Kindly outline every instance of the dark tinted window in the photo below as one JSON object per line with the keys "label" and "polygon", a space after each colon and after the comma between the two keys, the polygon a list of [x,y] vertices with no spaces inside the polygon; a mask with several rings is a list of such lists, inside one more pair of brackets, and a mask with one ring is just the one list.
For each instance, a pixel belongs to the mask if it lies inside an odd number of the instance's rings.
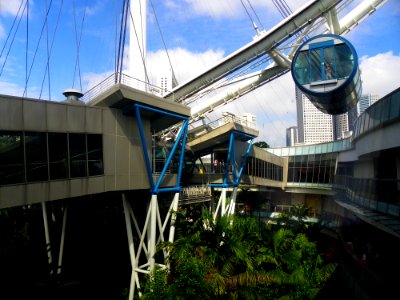
{"label": "dark tinted window", "polygon": [[69,143],[70,165],[70,174],[71,178],[76,177],[82,177],[87,176],[87,164],[86,141],[86,134],[69,134]]}
{"label": "dark tinted window", "polygon": [[48,133],[49,154],[49,158],[50,180],[69,178],[68,171],[68,150],[67,133]]}
{"label": "dark tinted window", "polygon": [[0,131],[0,185],[18,183],[24,182],[24,168],[23,149],[23,145],[22,132],[14,132]]}
{"label": "dark tinted window", "polygon": [[88,164],[89,176],[99,175],[103,174],[103,154],[102,135],[88,134],[87,137],[88,159]]}
{"label": "dark tinted window", "polygon": [[25,132],[25,140],[26,162],[27,182],[42,181],[48,180],[47,147],[47,140],[46,133],[40,132]]}

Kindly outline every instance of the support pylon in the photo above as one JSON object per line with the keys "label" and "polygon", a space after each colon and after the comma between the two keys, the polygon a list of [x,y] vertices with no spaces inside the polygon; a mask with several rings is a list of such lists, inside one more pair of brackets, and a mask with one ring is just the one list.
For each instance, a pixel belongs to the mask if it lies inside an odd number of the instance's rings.
{"label": "support pylon", "polygon": [[[176,218],[174,212],[178,209],[179,193],[175,193],[169,209],[164,221],[161,220],[158,203],[158,195],[151,195],[150,205],[148,207],[145,221],[142,230],[139,229],[137,220],[133,210],[129,202],[126,198],[125,194],[122,194],[122,198],[128,239],[128,244],[132,271],[128,299],[133,300],[136,288],[140,289],[140,285],[139,274],[149,274],[154,268],[157,265],[161,267],[165,267],[165,265],[161,263],[157,263],[155,259],[156,247],[158,243],[163,242],[166,231],[166,229],[169,229],[168,241],[172,243],[174,241],[175,233],[175,222]],[[139,244],[135,247],[132,228],[134,228],[139,239]],[[164,251],[164,260],[168,254]],[[147,244],[145,241],[147,236]],[[139,292],[139,298],[141,295],[139,290]],[[168,223],[171,225],[168,227]]]}
{"label": "support pylon", "polygon": [[[230,135],[230,139],[229,144],[228,151],[223,180],[223,183],[213,184],[209,184],[209,186],[214,187],[221,188],[221,194],[216,208],[213,215],[215,221],[218,216],[231,215],[235,214],[236,201],[238,188],[249,153],[251,149],[254,137],[250,135],[240,132],[232,131]],[[236,137],[248,139],[249,143],[245,154],[240,164],[238,169],[236,164],[235,143],[235,139]],[[227,196],[228,188],[232,189],[229,203],[227,206]],[[231,170],[231,174],[229,174],[230,166],[232,166]]]}

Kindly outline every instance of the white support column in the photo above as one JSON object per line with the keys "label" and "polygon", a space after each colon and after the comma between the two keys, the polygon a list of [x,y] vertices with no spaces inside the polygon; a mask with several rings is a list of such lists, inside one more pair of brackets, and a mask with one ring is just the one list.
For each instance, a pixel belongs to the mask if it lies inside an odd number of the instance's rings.
{"label": "white support column", "polygon": [[[157,243],[164,241],[163,235],[167,226],[168,221],[171,216],[171,228],[169,234],[169,241],[174,242],[175,224],[176,216],[171,212],[178,210],[179,193],[175,193],[174,197],[171,203],[170,210],[165,218],[164,223],[161,219],[158,203],[158,198],[156,194],[151,196],[150,204],[147,209],[147,214],[141,232],[132,209],[124,194],[122,196],[125,218],[132,271],[129,294],[128,300],[133,300],[136,287],[140,289],[139,274],[149,274],[154,268],[156,263],[155,259],[156,247]],[[136,251],[133,239],[132,225],[135,226],[140,241]],[[139,265],[141,257],[143,260],[143,252],[146,258],[142,265]],[[140,291],[138,296],[141,297]],[[131,223],[133,219],[134,224]]]}
{"label": "white support column", "polygon": [[[174,197],[172,201],[171,208],[172,206],[171,224],[170,226],[169,237],[168,241],[172,243],[174,242],[175,232],[176,215],[175,213],[178,209],[179,197],[179,193],[175,193]],[[170,211],[169,213],[171,213]]]}
{"label": "white support column", "polygon": [[228,210],[228,215],[233,215],[235,214],[235,210],[237,194],[238,187],[234,187],[230,201],[230,204]]}
{"label": "white support column", "polygon": [[46,248],[47,255],[48,259],[48,263],[50,267],[50,275],[53,274],[52,259],[52,251],[51,246],[49,229],[47,213],[46,204],[47,203],[43,202],[41,203],[42,209],[42,213],[43,217],[45,234]]}
{"label": "white support column", "polygon": [[225,186],[222,190],[221,199],[221,216],[224,216],[226,212],[226,189]]}
{"label": "white support column", "polygon": [[219,213],[220,210],[221,212],[220,216],[221,215],[222,216],[225,214],[226,210],[226,187],[222,188],[221,193],[216,209],[215,209],[213,217],[215,221]]}
{"label": "white support column", "polygon": [[130,285],[129,294],[128,300],[133,300],[134,298],[135,287],[135,283],[138,283],[138,276],[136,270],[137,265],[135,252],[133,238],[131,223],[129,211],[129,205],[127,201],[126,200],[125,194],[122,194],[123,205],[127,232],[128,241],[130,258],[132,270]]}
{"label": "white support column", "polygon": [[61,236],[59,252],[58,260],[57,273],[58,275],[61,274],[62,268],[63,255],[65,240],[65,233],[67,216],[68,208],[66,205],[64,208],[63,215],[63,219]]}
{"label": "white support column", "polygon": [[150,272],[154,269],[155,263],[155,259],[154,257],[156,249],[156,242],[157,216],[158,202],[157,204],[158,199],[157,195],[152,195],[151,200],[150,208],[151,210],[150,229],[150,236],[148,249],[149,251],[149,257],[148,257],[150,265]]}

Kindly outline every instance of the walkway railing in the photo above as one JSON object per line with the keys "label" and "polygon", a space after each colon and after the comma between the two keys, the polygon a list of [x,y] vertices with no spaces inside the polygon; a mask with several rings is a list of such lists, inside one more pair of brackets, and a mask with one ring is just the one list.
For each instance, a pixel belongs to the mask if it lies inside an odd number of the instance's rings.
{"label": "walkway railing", "polygon": [[147,91],[158,96],[161,96],[162,89],[160,87],[147,83],[123,73],[112,73],[106,78],[98,84],[89,90],[85,92],[81,100],[86,103],[90,101],[108,90],[113,86],[117,84],[121,84],[132,87],[139,85],[143,85]]}
{"label": "walkway railing", "polygon": [[211,131],[221,127],[229,123],[233,123],[245,126],[251,128],[256,129],[256,123],[248,121],[232,114],[228,114],[224,116],[207,124],[206,126],[207,130],[202,131],[195,134],[188,133],[188,139],[192,139],[197,138]]}

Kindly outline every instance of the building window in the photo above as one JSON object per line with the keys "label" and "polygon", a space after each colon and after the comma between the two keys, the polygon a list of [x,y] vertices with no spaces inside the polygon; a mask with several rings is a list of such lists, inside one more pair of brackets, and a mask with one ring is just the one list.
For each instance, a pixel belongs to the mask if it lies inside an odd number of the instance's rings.
{"label": "building window", "polygon": [[99,175],[103,174],[103,148],[102,137],[101,135],[93,134],[88,134],[87,137],[88,160],[88,166],[89,176],[92,176]]}
{"label": "building window", "polygon": [[96,134],[60,133],[0,131],[0,185],[16,184],[52,180],[68,179],[78,177],[95,176],[104,174],[103,160],[103,150],[102,135]]}
{"label": "building window", "polygon": [[23,140],[22,132],[18,132],[0,131],[0,185],[20,183],[24,182],[25,178],[24,169]]}
{"label": "building window", "polygon": [[26,173],[27,182],[43,181],[48,180],[48,175],[47,138],[46,133],[42,132],[25,132]]}
{"label": "building window", "polygon": [[87,161],[86,138],[86,134],[69,134],[69,141],[70,175],[71,178],[78,177],[82,177],[87,176]]}
{"label": "building window", "polygon": [[49,158],[50,180],[62,179],[69,178],[69,171],[68,164],[69,166],[68,157],[68,141],[66,133],[48,133]]}

